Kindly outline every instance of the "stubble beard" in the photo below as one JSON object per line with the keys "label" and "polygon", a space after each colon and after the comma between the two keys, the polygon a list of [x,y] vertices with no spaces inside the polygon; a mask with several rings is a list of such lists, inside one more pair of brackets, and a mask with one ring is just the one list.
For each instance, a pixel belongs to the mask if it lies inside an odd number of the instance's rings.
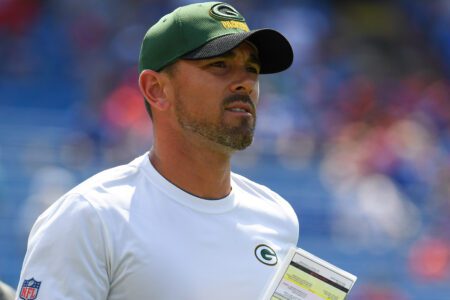
{"label": "stubble beard", "polygon": [[[225,123],[225,109],[222,110],[217,123],[204,119],[194,117],[188,113],[179,97],[176,97],[176,116],[179,124],[183,128],[200,135],[212,142],[219,144],[233,150],[242,150],[250,146],[253,140],[254,133],[256,122],[256,117],[254,114],[253,118],[242,118],[239,124],[234,126]],[[240,99],[246,101],[251,101],[247,96],[236,96],[225,99],[223,105],[224,106],[226,102],[238,101]]]}

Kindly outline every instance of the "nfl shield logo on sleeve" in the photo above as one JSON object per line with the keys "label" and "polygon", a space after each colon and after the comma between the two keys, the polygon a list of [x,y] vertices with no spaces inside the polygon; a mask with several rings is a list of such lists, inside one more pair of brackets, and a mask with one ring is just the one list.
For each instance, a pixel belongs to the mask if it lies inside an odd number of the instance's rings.
{"label": "nfl shield logo on sleeve", "polygon": [[20,293],[20,299],[27,300],[31,300],[36,299],[38,294],[41,283],[42,282],[37,281],[33,278],[32,278],[28,280],[24,280]]}

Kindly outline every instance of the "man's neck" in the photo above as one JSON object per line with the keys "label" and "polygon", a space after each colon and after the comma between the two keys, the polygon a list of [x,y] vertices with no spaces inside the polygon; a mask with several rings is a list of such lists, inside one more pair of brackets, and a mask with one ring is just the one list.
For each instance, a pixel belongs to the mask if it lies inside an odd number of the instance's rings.
{"label": "man's neck", "polygon": [[175,146],[167,146],[173,143],[159,143],[156,141],[149,155],[151,163],[160,174],[172,183],[181,189],[200,198],[209,199],[219,199],[228,195],[231,191],[230,176],[230,153],[225,153],[213,150],[209,147],[203,147],[199,144],[189,143]]}

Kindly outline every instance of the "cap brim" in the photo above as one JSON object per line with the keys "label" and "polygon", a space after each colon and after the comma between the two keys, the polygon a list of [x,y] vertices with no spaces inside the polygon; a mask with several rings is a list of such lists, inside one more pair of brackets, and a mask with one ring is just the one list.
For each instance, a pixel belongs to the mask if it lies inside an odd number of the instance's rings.
{"label": "cap brim", "polygon": [[293,52],[290,44],[286,38],[280,33],[271,29],[261,29],[253,31],[226,35],[214,39],[181,57],[185,59],[201,59],[215,57],[230,51],[241,43],[246,40],[252,43],[258,50],[258,54],[261,65],[260,73],[263,74],[275,73],[280,72],[288,68],[293,63]]}

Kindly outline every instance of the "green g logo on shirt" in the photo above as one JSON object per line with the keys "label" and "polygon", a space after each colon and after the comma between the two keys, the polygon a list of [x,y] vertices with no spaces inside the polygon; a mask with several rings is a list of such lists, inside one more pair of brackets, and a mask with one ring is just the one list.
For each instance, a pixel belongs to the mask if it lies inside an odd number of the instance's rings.
{"label": "green g logo on shirt", "polygon": [[273,266],[277,264],[278,260],[277,256],[274,250],[270,247],[264,244],[259,244],[255,249],[255,255],[258,260],[264,264],[271,266]]}

